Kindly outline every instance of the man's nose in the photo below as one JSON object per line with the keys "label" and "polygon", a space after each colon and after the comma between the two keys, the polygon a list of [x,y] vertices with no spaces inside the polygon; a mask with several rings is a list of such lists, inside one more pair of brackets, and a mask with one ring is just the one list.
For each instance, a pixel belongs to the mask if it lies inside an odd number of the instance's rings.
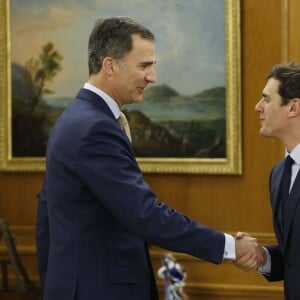
{"label": "man's nose", "polygon": [[145,79],[148,81],[146,82],[155,83],[156,81],[156,74],[154,69],[152,70],[151,70],[146,74]]}
{"label": "man's nose", "polygon": [[262,103],[262,99],[260,99],[255,106],[255,110],[256,112],[260,112],[262,110],[261,103]]}

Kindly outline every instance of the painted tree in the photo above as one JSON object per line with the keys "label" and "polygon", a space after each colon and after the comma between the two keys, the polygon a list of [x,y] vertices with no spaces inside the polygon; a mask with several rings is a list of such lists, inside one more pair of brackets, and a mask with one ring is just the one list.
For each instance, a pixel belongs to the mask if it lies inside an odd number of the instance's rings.
{"label": "painted tree", "polygon": [[32,58],[25,63],[25,66],[29,72],[31,77],[32,82],[36,85],[36,93],[31,103],[29,112],[32,113],[41,99],[43,95],[49,94],[53,94],[54,92],[53,90],[49,89],[48,85],[53,81],[53,79],[61,69],[61,63],[63,56],[59,52],[55,50],[53,43],[49,42],[44,46],[43,45],[42,51],[38,58],[39,59]]}

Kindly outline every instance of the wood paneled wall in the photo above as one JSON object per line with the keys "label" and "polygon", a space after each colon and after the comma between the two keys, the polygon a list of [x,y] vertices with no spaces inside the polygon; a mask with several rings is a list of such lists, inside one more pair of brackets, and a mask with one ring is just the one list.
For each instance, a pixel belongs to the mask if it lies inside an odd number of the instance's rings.
{"label": "wood paneled wall", "polygon": [[[239,230],[249,232],[259,238],[262,243],[269,244],[274,242],[271,212],[268,196],[268,178],[271,167],[283,154],[283,148],[278,141],[264,138],[259,135],[259,121],[254,109],[255,104],[259,100],[267,72],[274,64],[291,59],[300,61],[299,26],[297,26],[297,14],[300,10],[300,2],[296,0],[241,0],[242,84],[242,123],[243,175],[182,175],[146,174],[145,178],[158,196],[160,200],[205,224],[229,233],[234,233]],[[183,254],[174,254],[188,272],[187,285],[185,289],[191,299],[282,299],[282,283],[269,283],[258,273],[246,273],[236,268],[229,262],[216,266]],[[38,283],[34,230],[35,229],[37,202],[36,197],[43,180],[43,173],[17,173],[1,172],[0,177],[0,218],[6,218],[17,237],[17,246],[31,278]],[[156,271],[160,266],[160,257],[167,252],[154,246],[150,251]],[[163,288],[162,280],[158,280],[161,292]],[[0,247],[0,253],[4,251],[4,247]]]}

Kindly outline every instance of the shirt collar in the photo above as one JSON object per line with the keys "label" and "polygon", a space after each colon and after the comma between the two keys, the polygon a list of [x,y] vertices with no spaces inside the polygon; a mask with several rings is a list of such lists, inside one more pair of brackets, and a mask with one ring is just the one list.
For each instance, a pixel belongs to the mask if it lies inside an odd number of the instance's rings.
{"label": "shirt collar", "polygon": [[85,83],[84,86],[84,88],[93,92],[100,96],[106,103],[109,107],[116,119],[118,119],[120,115],[121,111],[116,101],[110,96],[106,93],[100,89],[89,83]]}
{"label": "shirt collar", "polygon": [[286,154],[289,154],[295,162],[295,163],[300,165],[300,144],[296,145],[290,153],[287,152]]}

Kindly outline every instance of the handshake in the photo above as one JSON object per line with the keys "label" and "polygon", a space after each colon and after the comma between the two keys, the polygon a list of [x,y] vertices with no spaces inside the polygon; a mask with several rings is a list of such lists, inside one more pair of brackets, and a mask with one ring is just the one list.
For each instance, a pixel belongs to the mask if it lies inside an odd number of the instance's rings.
{"label": "handshake", "polygon": [[235,265],[245,271],[253,271],[257,270],[260,266],[265,265],[267,258],[266,252],[262,246],[257,240],[257,239],[250,236],[248,233],[238,232],[235,237],[236,247],[236,256]]}

